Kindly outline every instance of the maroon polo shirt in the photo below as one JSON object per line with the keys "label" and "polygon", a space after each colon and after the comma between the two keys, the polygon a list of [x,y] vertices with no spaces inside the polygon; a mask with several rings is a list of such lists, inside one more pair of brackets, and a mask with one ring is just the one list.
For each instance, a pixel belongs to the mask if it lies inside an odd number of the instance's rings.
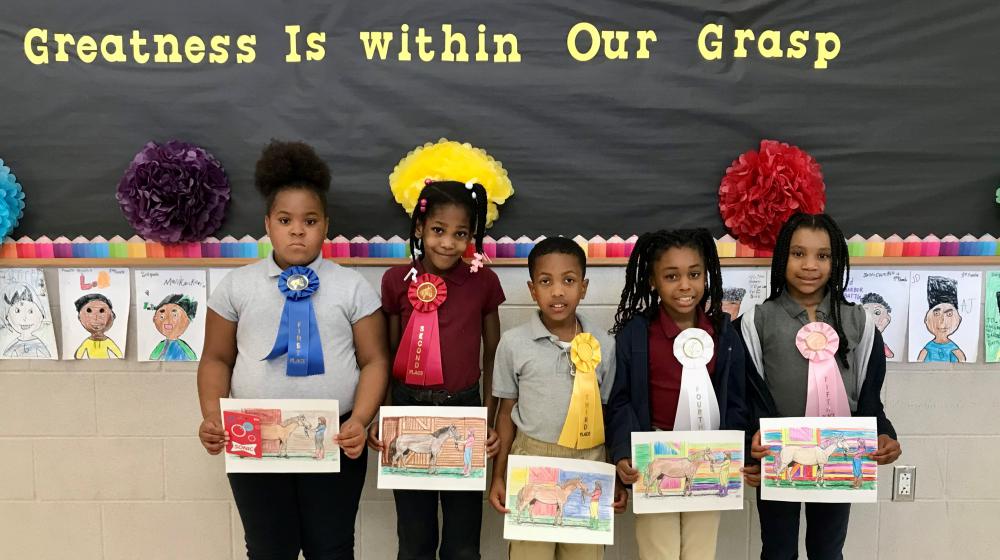
{"label": "maroon polo shirt", "polygon": [[[505,298],[499,279],[493,271],[485,267],[474,273],[463,260],[442,276],[447,286],[447,300],[438,308],[438,320],[444,381],[443,385],[422,387],[457,392],[477,384],[481,376],[480,359],[484,317],[496,311]],[[383,310],[389,315],[399,315],[401,320],[401,334],[405,333],[413,308],[408,299],[409,280],[404,280],[412,265],[407,264],[393,267],[387,270],[383,276],[381,289]],[[425,272],[422,266],[417,264],[418,276]]]}
{"label": "maroon polo shirt", "polygon": [[[674,340],[682,332],[670,315],[659,308],[656,316],[650,322],[648,331],[649,389],[652,426],[666,431],[673,429],[680,392],[682,373],[682,366],[673,353]],[[712,322],[700,308],[697,312],[696,327],[706,331],[717,344]],[[713,377],[716,359],[714,353],[707,367],[709,375]]]}

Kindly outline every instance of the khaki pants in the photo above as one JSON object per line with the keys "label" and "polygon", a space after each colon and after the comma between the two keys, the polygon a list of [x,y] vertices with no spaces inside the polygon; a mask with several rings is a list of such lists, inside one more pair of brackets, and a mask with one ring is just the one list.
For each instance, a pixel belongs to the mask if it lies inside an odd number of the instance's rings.
{"label": "khaki pants", "polygon": [[[511,540],[509,544],[509,560],[602,560],[604,556],[604,545],[561,543]],[[604,445],[584,450],[572,449],[530,438],[519,432],[512,445],[510,455],[528,455],[578,459],[596,461],[606,461],[606,455]],[[613,488],[603,490],[607,492],[613,492]]]}
{"label": "khaki pants", "polygon": [[692,512],[649,514],[640,514],[635,516],[636,536],[640,560],[715,560],[717,535],[720,518],[720,511],[708,511],[706,512]]}

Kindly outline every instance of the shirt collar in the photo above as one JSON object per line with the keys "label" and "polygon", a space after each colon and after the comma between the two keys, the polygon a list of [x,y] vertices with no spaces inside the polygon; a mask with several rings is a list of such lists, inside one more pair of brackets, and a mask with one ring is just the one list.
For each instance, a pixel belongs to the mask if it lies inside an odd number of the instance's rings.
{"label": "shirt collar", "polygon": [[[659,307],[656,320],[658,321],[665,335],[670,339],[676,338],[682,331],[669,314]],[[695,326],[706,331],[711,337],[715,334],[712,324],[703,309],[697,308],[696,313]]]}
{"label": "shirt collar", "polygon": [[[457,264],[440,276],[449,283],[453,283],[457,285],[462,285],[470,278],[473,273],[469,265],[464,260],[460,260]],[[419,275],[427,272],[421,261],[418,260],[416,266]]]}
{"label": "shirt collar", "polygon": [[[537,311],[532,314],[530,333],[533,340],[547,339],[555,343],[559,338],[550,331],[548,329],[541,320],[541,312]],[[578,315],[576,317],[580,324],[581,332],[590,332],[588,329],[588,322],[582,316]]]}
{"label": "shirt collar", "polygon": [[[267,259],[268,267],[268,277],[277,277],[281,275],[283,271],[274,259],[274,252],[272,248]],[[318,257],[307,266],[315,272],[319,273],[324,261],[322,253],[317,256]]]}
{"label": "shirt collar", "polygon": [[[808,314],[804,307],[791,298],[787,291],[783,291],[779,296],[777,300],[780,306],[794,319],[798,319],[802,320],[803,324],[808,323]],[[829,317],[831,296],[829,291],[827,291],[816,310],[816,316],[818,321],[822,321]]]}

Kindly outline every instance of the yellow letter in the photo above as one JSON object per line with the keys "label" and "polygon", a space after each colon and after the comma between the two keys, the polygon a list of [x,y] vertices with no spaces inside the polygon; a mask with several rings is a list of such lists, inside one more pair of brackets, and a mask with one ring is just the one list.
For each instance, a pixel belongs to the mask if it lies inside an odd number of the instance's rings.
{"label": "yellow letter", "polygon": [[306,42],[307,46],[306,59],[309,61],[319,61],[325,59],[325,48],[324,46],[326,38],[325,32],[312,32],[307,35]]}
{"label": "yellow letter", "polygon": [[734,33],[736,38],[736,48],[733,54],[734,58],[745,58],[747,55],[747,50],[745,47],[745,41],[748,39],[752,41],[754,40],[755,36],[754,32],[749,29],[736,29]]}
{"label": "yellow letter", "polygon": [[[719,60],[722,56],[722,45],[721,38],[723,31],[723,26],[716,24],[706,24],[699,33],[698,42],[698,46],[701,56],[706,60]],[[707,41],[708,35],[714,35],[715,39]]]}
{"label": "yellow letter", "polygon": [[[127,58],[124,52],[123,36],[119,35],[107,35],[101,39],[101,53],[105,61],[115,63],[127,62]],[[113,51],[109,49],[109,45],[115,47]]]}
{"label": "yellow letter", "polygon": [[133,30],[130,43],[131,43],[133,50],[133,59],[139,64],[146,64],[149,59],[149,54],[142,51],[142,47],[147,44],[147,40],[141,36],[138,30]]}
{"label": "yellow letter", "polygon": [[212,37],[211,42],[211,47],[212,51],[209,55],[209,62],[213,64],[221,64],[226,63],[229,57],[228,49],[231,39],[229,35],[217,35]]}
{"label": "yellow letter", "polygon": [[814,63],[814,69],[824,69],[828,67],[827,62],[832,60],[838,56],[841,48],[841,44],[838,34],[831,32],[816,32],[815,37],[818,51],[816,60]]}
{"label": "yellow letter", "polygon": [[425,62],[429,62],[434,59],[435,51],[426,49],[427,47],[432,41],[432,37],[426,35],[424,27],[419,27],[415,41],[417,43],[420,59]]}
{"label": "yellow letter", "polygon": [[[768,58],[782,58],[782,50],[780,45],[781,41],[781,32],[774,30],[765,30],[758,39],[758,50],[763,57]],[[765,42],[768,42],[770,46],[765,45]]]}
{"label": "yellow letter", "polygon": [[253,63],[256,55],[254,47],[256,43],[256,35],[240,35],[237,39],[237,48],[241,51],[236,54],[236,60],[238,64]]}
{"label": "yellow letter", "polygon": [[[601,30],[602,41],[604,42],[604,50],[606,58],[613,60],[616,59],[628,59],[628,52],[626,48],[626,42],[630,34],[629,31],[621,31]],[[613,47],[613,41],[618,41],[618,48]]]}
{"label": "yellow letter", "polygon": [[[493,38],[496,48],[493,61],[495,63],[517,63],[521,61],[521,57],[518,51],[518,44],[516,36],[511,32],[506,34],[494,34]],[[505,53],[504,48],[505,44],[510,46],[510,54]]]}
{"label": "yellow letter", "polygon": [[[595,57],[600,47],[600,36],[596,27],[588,22],[580,22],[573,26],[570,30],[567,37],[567,48],[572,57],[578,61],[589,61]],[[582,52],[577,49],[577,35],[582,32],[586,32],[590,37],[590,47],[586,52]]]}
{"label": "yellow letter", "polygon": [[68,62],[69,57],[66,51],[67,46],[74,44],[75,40],[73,36],[69,34],[57,33],[53,34],[53,38],[56,43],[56,51],[54,58],[56,62]]}
{"label": "yellow letter", "polygon": [[800,30],[796,30],[791,33],[789,39],[790,47],[786,52],[786,57],[797,59],[803,58],[807,52],[807,48],[804,42],[809,39],[810,31]]}
{"label": "yellow letter", "polygon": [[649,50],[647,47],[647,41],[657,42],[657,37],[655,31],[651,30],[639,30],[636,34],[639,41],[639,48],[636,54],[636,59],[650,59],[650,54]]}
{"label": "yellow letter", "polygon": [[185,42],[185,52],[188,62],[196,64],[200,63],[203,61],[205,53],[205,43],[199,36],[189,36]]}
{"label": "yellow letter", "polygon": [[[26,58],[33,64],[37,65],[49,63],[49,56],[47,42],[47,30],[39,28],[32,28],[25,33],[23,47]],[[38,46],[33,45],[37,42]]]}
{"label": "yellow letter", "polygon": [[[469,57],[466,47],[466,39],[463,33],[452,33],[452,24],[443,24],[441,27],[444,34],[444,46],[442,51],[441,60],[444,62],[469,62]],[[457,53],[453,53],[451,48],[454,43],[459,45]]]}
{"label": "yellow letter", "polygon": [[284,60],[289,63],[296,63],[301,62],[301,56],[297,52],[297,42],[296,37],[300,30],[300,26],[296,25],[287,25],[283,28],[289,37],[289,51]]}
{"label": "yellow letter", "polygon": [[411,61],[412,56],[409,50],[408,37],[409,24],[401,24],[401,38],[400,51],[398,57],[399,61]]}
{"label": "yellow letter", "polygon": [[92,36],[86,35],[81,35],[77,41],[77,56],[83,63],[88,64],[92,63],[97,57],[97,42]]}
{"label": "yellow letter", "polygon": [[363,44],[366,55],[368,60],[372,60],[377,50],[380,60],[385,60],[388,48],[392,41],[393,37],[393,32],[383,32],[379,31],[373,32],[364,31],[360,33],[359,37]]}
{"label": "yellow letter", "polygon": [[[170,63],[175,64],[183,62],[183,58],[178,51],[180,51],[179,42],[176,36],[172,34],[153,34],[153,40],[157,46],[157,50],[154,59],[154,63]],[[169,55],[165,52],[167,46],[171,46]]]}
{"label": "yellow letter", "polygon": [[486,26],[483,24],[479,24],[477,28],[478,30],[478,49],[475,58],[476,62],[485,62],[489,60],[489,56],[485,49],[485,36]]}

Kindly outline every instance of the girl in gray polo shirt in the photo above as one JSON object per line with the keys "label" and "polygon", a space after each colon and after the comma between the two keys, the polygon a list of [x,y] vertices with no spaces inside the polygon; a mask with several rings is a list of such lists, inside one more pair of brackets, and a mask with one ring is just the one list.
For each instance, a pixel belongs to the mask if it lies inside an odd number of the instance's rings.
{"label": "girl in gray polo shirt", "polygon": [[[385,342],[385,325],[378,295],[357,272],[324,260],[320,252],[328,230],[326,195],[331,177],[327,167],[307,144],[271,142],[257,163],[255,182],[266,200],[265,226],[274,252],[262,261],[231,271],[213,292],[209,301],[204,349],[198,372],[198,385],[203,419],[198,435],[209,454],[221,453],[227,437],[221,426],[220,398],[337,398],[342,414],[337,440],[342,452],[340,474],[229,474],[229,480],[243,524],[249,558],[297,560],[301,551],[310,559],[353,558],[355,520],[366,471],[365,427],[370,423],[382,401],[388,378],[388,354]],[[309,268],[303,276],[319,279],[311,298],[322,348],[319,366],[300,376],[288,367],[287,354],[264,360],[274,343],[286,298],[278,287],[285,270],[295,266]]]}

